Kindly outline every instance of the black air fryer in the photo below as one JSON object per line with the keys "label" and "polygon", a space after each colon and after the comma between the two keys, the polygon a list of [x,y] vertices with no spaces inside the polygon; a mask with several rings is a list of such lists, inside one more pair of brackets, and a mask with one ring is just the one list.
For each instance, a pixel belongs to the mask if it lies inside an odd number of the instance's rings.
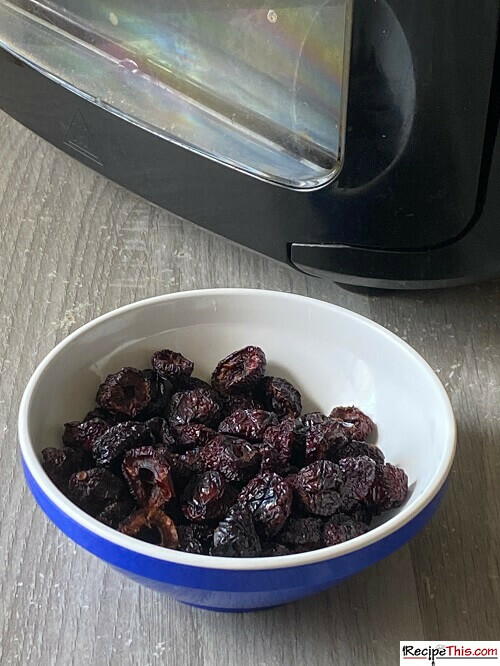
{"label": "black air fryer", "polygon": [[246,0],[9,0],[0,0],[0,106],[15,118],[80,161],[144,197],[215,232],[308,273],[358,285],[407,288],[452,285],[500,274],[500,97],[499,0],[277,0],[271,4]]}

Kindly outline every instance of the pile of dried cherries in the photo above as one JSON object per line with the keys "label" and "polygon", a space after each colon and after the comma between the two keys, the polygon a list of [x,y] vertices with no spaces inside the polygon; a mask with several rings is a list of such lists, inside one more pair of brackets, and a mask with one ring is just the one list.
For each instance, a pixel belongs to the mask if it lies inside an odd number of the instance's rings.
{"label": "pile of dried cherries", "polygon": [[63,448],[47,448],[42,451],[43,465],[52,482],[74,503],[101,522],[125,534],[164,547],[199,554],[234,557],[275,556],[297,553],[341,543],[368,531],[372,517],[402,504],[408,494],[408,478],[402,469],[385,462],[381,449],[365,441],[374,435],[374,422],[356,407],[334,407],[329,416],[316,412],[302,415],[301,393],[285,379],[265,375],[266,357],[261,348],[250,345],[227,356],[216,366],[209,383],[192,376],[194,363],[171,349],[154,352],[149,369],[126,367],[107,377],[97,390],[96,407],[82,420],[64,424]]}

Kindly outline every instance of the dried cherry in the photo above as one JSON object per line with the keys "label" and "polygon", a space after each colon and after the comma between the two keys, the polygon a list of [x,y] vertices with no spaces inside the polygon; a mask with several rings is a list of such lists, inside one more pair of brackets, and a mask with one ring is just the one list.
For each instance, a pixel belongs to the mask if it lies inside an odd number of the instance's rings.
{"label": "dried cherry", "polygon": [[365,501],[374,506],[379,511],[385,511],[399,506],[406,500],[408,493],[408,477],[404,470],[386,462],[384,465],[377,465],[374,482]]}
{"label": "dried cherry", "polygon": [[260,464],[261,454],[260,450],[243,439],[220,433],[199,451],[199,459],[205,470],[215,470],[220,472],[225,476],[228,481],[242,481],[246,480],[256,472]]}
{"label": "dried cherry", "polygon": [[345,407],[341,405],[332,409],[329,417],[340,420],[344,423],[345,432],[351,439],[365,441],[375,429],[375,425],[371,418],[359,409],[353,406]]}
{"label": "dried cherry", "polygon": [[260,473],[272,472],[281,473],[287,467],[280,463],[277,450],[263,443],[254,445],[259,449],[261,461],[260,466]]}
{"label": "dried cherry", "polygon": [[224,416],[228,416],[238,409],[264,409],[264,405],[251,393],[236,393],[234,394],[220,394],[221,398],[221,402],[223,409]]}
{"label": "dried cherry", "polygon": [[150,380],[138,369],[130,367],[125,367],[116,373],[109,374],[104,381],[99,387],[96,398],[97,405],[104,409],[131,417],[135,417],[150,404],[152,397],[152,388]]}
{"label": "dried cherry", "polygon": [[179,392],[188,391],[200,388],[208,389],[212,389],[211,384],[199,378],[191,376],[181,375],[175,379],[174,384],[174,392]]}
{"label": "dried cherry", "polygon": [[195,449],[189,450],[182,454],[180,454],[178,459],[180,464],[183,466],[187,474],[195,474],[200,473],[206,470],[205,464],[201,456],[201,447],[196,447]]}
{"label": "dried cherry", "polygon": [[281,556],[291,554],[292,551],[286,546],[282,544],[278,543],[271,543],[267,544],[263,544],[262,547],[261,557],[270,557]]}
{"label": "dried cherry", "polygon": [[151,364],[153,368],[161,378],[174,381],[180,376],[190,376],[194,368],[194,363],[178,352],[167,349],[154,352],[151,359]]}
{"label": "dried cherry", "polygon": [[302,411],[301,394],[290,382],[282,378],[276,377],[264,377],[260,383],[259,387],[264,399],[264,404],[269,411],[274,412],[281,417],[285,416],[298,417]]}
{"label": "dried cherry", "polygon": [[221,393],[240,393],[245,392],[253,388],[264,375],[266,367],[266,358],[263,350],[258,347],[248,346],[232,353],[220,361],[216,367],[212,375],[212,384],[215,389]]}
{"label": "dried cherry", "polygon": [[95,515],[102,511],[106,505],[119,499],[125,488],[123,481],[108,470],[101,467],[97,467],[86,470],[82,470],[75,473],[69,478],[68,487],[68,493],[71,500],[86,512]]}
{"label": "dried cherry", "polygon": [[278,419],[274,413],[261,410],[250,410],[238,409],[225,418],[219,425],[219,431],[231,435],[243,438],[250,442],[261,442],[266,430],[269,426],[278,425]]}
{"label": "dried cherry", "polygon": [[321,546],[323,521],[319,518],[306,517],[308,518],[291,518],[279,535],[279,541],[285,544],[295,546],[311,546],[311,550]]}
{"label": "dried cherry", "polygon": [[218,556],[233,557],[252,557],[260,555],[262,549],[261,544],[254,525],[251,513],[247,508],[236,505],[230,511],[224,520],[220,522],[214,532],[211,554]]}
{"label": "dried cherry", "polygon": [[[305,438],[303,434],[296,429],[293,421],[284,420],[278,425],[270,426],[265,430],[263,438],[264,448],[270,451],[269,455],[274,458],[278,469],[284,469],[291,464],[301,466],[304,464],[305,451]],[[264,453],[263,455],[263,465],[264,463]]]}
{"label": "dried cherry", "polygon": [[175,438],[175,442],[178,450],[183,451],[187,451],[206,444],[217,435],[217,432],[211,428],[202,424],[196,423],[189,423],[189,424],[177,426],[174,428]]}
{"label": "dried cherry", "polygon": [[178,549],[183,551],[196,554],[208,554],[211,544],[213,541],[213,530],[203,525],[179,525],[177,528],[179,543]]}
{"label": "dried cherry", "polygon": [[310,426],[305,439],[305,462],[309,463],[324,459],[331,457],[333,451],[346,441],[344,436],[342,430],[335,421],[328,419],[323,422],[316,425]]}
{"label": "dried cherry", "polygon": [[269,537],[277,533],[283,526],[290,515],[292,504],[292,491],[287,482],[273,472],[267,472],[253,478],[245,487],[238,496],[239,504],[249,509],[258,530],[264,535]]}
{"label": "dried cherry", "polygon": [[328,420],[327,416],[320,412],[311,412],[302,416],[301,419],[303,425],[305,429],[309,429],[312,426],[318,425]]}
{"label": "dried cherry", "polygon": [[87,413],[83,421],[87,421],[95,419],[100,419],[106,423],[110,426],[115,425],[120,422],[127,419],[127,416],[112,413],[100,407],[97,407]]}
{"label": "dried cherry", "polygon": [[134,418],[143,421],[156,417],[165,417],[169,401],[173,391],[173,385],[167,380],[160,377],[157,373],[150,369],[146,369],[142,371],[143,376],[149,381],[151,388],[151,399],[144,409]]}
{"label": "dried cherry", "polygon": [[361,522],[355,520],[351,517],[343,514],[338,514],[330,519],[325,525],[323,529],[323,542],[325,546],[330,546],[342,543],[363,534],[368,530],[368,526]]}
{"label": "dried cherry", "polygon": [[155,529],[159,537],[159,545],[172,549],[177,549],[178,545],[178,536],[176,527],[172,519],[162,511],[158,509],[151,510],[149,507],[142,507],[134,512],[119,524],[118,530],[124,534],[138,538],[142,538],[142,532],[149,529]]}
{"label": "dried cherry", "polygon": [[122,472],[132,494],[140,505],[155,509],[160,507],[175,495],[171,472],[171,462],[166,449],[159,449],[149,446],[129,450],[122,461]]}
{"label": "dried cherry", "polygon": [[337,462],[344,458],[366,456],[372,459],[376,464],[384,464],[385,458],[382,450],[375,445],[370,444],[366,442],[351,440],[345,440],[340,442],[333,448],[329,452],[329,457],[332,461]]}
{"label": "dried cherry", "polygon": [[346,514],[350,516],[355,522],[360,522],[365,524],[369,526],[373,518],[373,517],[377,510],[373,507],[368,505],[364,502],[360,502],[356,503],[352,503],[346,508],[343,502],[342,506],[341,511]]}
{"label": "dried cherry", "polygon": [[190,521],[197,522],[202,522],[220,518],[226,514],[229,508],[234,502],[236,494],[228,484],[222,474],[216,471],[208,471],[194,478],[193,478],[184,491],[182,510],[184,514]]}
{"label": "dried cherry", "polygon": [[150,428],[143,423],[139,423],[132,421],[128,421],[116,425],[109,428],[103,435],[93,442],[92,449],[93,456],[97,464],[103,466],[109,466],[115,461],[120,460],[124,453],[129,450],[143,446],[152,446],[156,444],[156,437]]}
{"label": "dried cherry", "polygon": [[321,516],[330,516],[341,507],[342,498],[341,492],[343,482],[341,469],[335,464],[327,460],[320,460],[300,470],[295,476],[293,486],[302,505],[308,512]]}
{"label": "dried cherry", "polygon": [[64,424],[64,430],[62,438],[64,446],[68,446],[74,448],[80,448],[88,452],[91,452],[94,441],[109,429],[110,425],[100,418],[94,418],[82,422],[72,421]]}
{"label": "dried cherry", "polygon": [[86,457],[83,450],[75,449],[68,447],[60,448],[47,447],[41,451],[42,459],[42,464],[45,471],[54,484],[61,490],[67,489],[67,484],[70,477],[73,473],[83,468],[86,461]]}
{"label": "dried cherry", "polygon": [[101,512],[96,515],[97,520],[112,528],[116,529],[121,522],[130,514],[134,507],[133,501],[129,499],[125,499],[112,502],[106,506]]}
{"label": "dried cherry", "polygon": [[158,417],[154,417],[144,422],[144,426],[150,431],[152,436],[154,439],[156,444],[171,450],[175,449],[176,441],[171,431],[168,423],[165,419]]}
{"label": "dried cherry", "polygon": [[198,423],[212,427],[217,425],[222,417],[222,409],[216,393],[211,389],[200,388],[176,393],[172,397],[169,414],[169,421],[172,427],[193,423]]}
{"label": "dried cherry", "polygon": [[372,459],[367,456],[360,456],[341,459],[338,464],[342,472],[344,483],[342,491],[344,505],[350,506],[365,499],[368,495],[373,485],[375,478],[376,464]]}

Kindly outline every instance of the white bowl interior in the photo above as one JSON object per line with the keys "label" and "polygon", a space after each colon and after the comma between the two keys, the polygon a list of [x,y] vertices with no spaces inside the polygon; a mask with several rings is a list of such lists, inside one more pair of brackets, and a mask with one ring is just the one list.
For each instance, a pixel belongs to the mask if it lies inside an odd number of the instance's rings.
{"label": "white bowl interior", "polygon": [[59,446],[63,422],[82,418],[93,406],[97,386],[107,373],[115,371],[124,365],[147,368],[152,351],[166,347],[177,350],[195,361],[195,375],[207,379],[218,360],[232,351],[249,344],[262,346],[268,358],[268,373],[287,378],[301,390],[305,411],[317,409],[327,413],[333,406],[355,404],[373,418],[378,427],[378,442],[388,461],[403,467],[409,475],[411,494],[406,506],[414,504],[450,463],[453,453],[454,424],[448,399],[439,381],[427,364],[407,345],[394,335],[364,318],[343,309],[311,299],[273,292],[246,290],[211,290],[172,295],[142,302],[110,314],[82,328],[65,341],[38,370],[30,387],[27,406],[29,438],[36,452],[47,446]]}

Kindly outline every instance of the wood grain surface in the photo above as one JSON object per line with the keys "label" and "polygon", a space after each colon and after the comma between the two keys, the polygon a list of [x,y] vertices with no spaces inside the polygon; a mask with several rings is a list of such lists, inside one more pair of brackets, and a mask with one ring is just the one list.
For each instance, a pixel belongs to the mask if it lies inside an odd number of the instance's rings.
{"label": "wood grain surface", "polygon": [[[288,664],[385,666],[398,663],[399,640],[438,639],[500,640],[500,491],[500,282],[451,290],[414,293],[380,292],[371,295],[348,292],[334,283],[309,278],[215,236],[146,203],[64,155],[0,113],[0,624],[0,661],[1,665],[158,665],[191,666],[229,664],[265,666]],[[380,563],[335,588],[307,600],[266,612],[229,615],[192,609],[133,583],[72,543],[43,516],[24,485],[17,454],[16,418],[21,393],[36,364],[58,341],[77,326],[116,307],[144,297],[186,289],[224,286],[268,288],[308,295],[348,307],[395,331],[421,352],[440,375],[452,399],[459,427],[458,453],[446,499],[432,523],[407,546]]]}

